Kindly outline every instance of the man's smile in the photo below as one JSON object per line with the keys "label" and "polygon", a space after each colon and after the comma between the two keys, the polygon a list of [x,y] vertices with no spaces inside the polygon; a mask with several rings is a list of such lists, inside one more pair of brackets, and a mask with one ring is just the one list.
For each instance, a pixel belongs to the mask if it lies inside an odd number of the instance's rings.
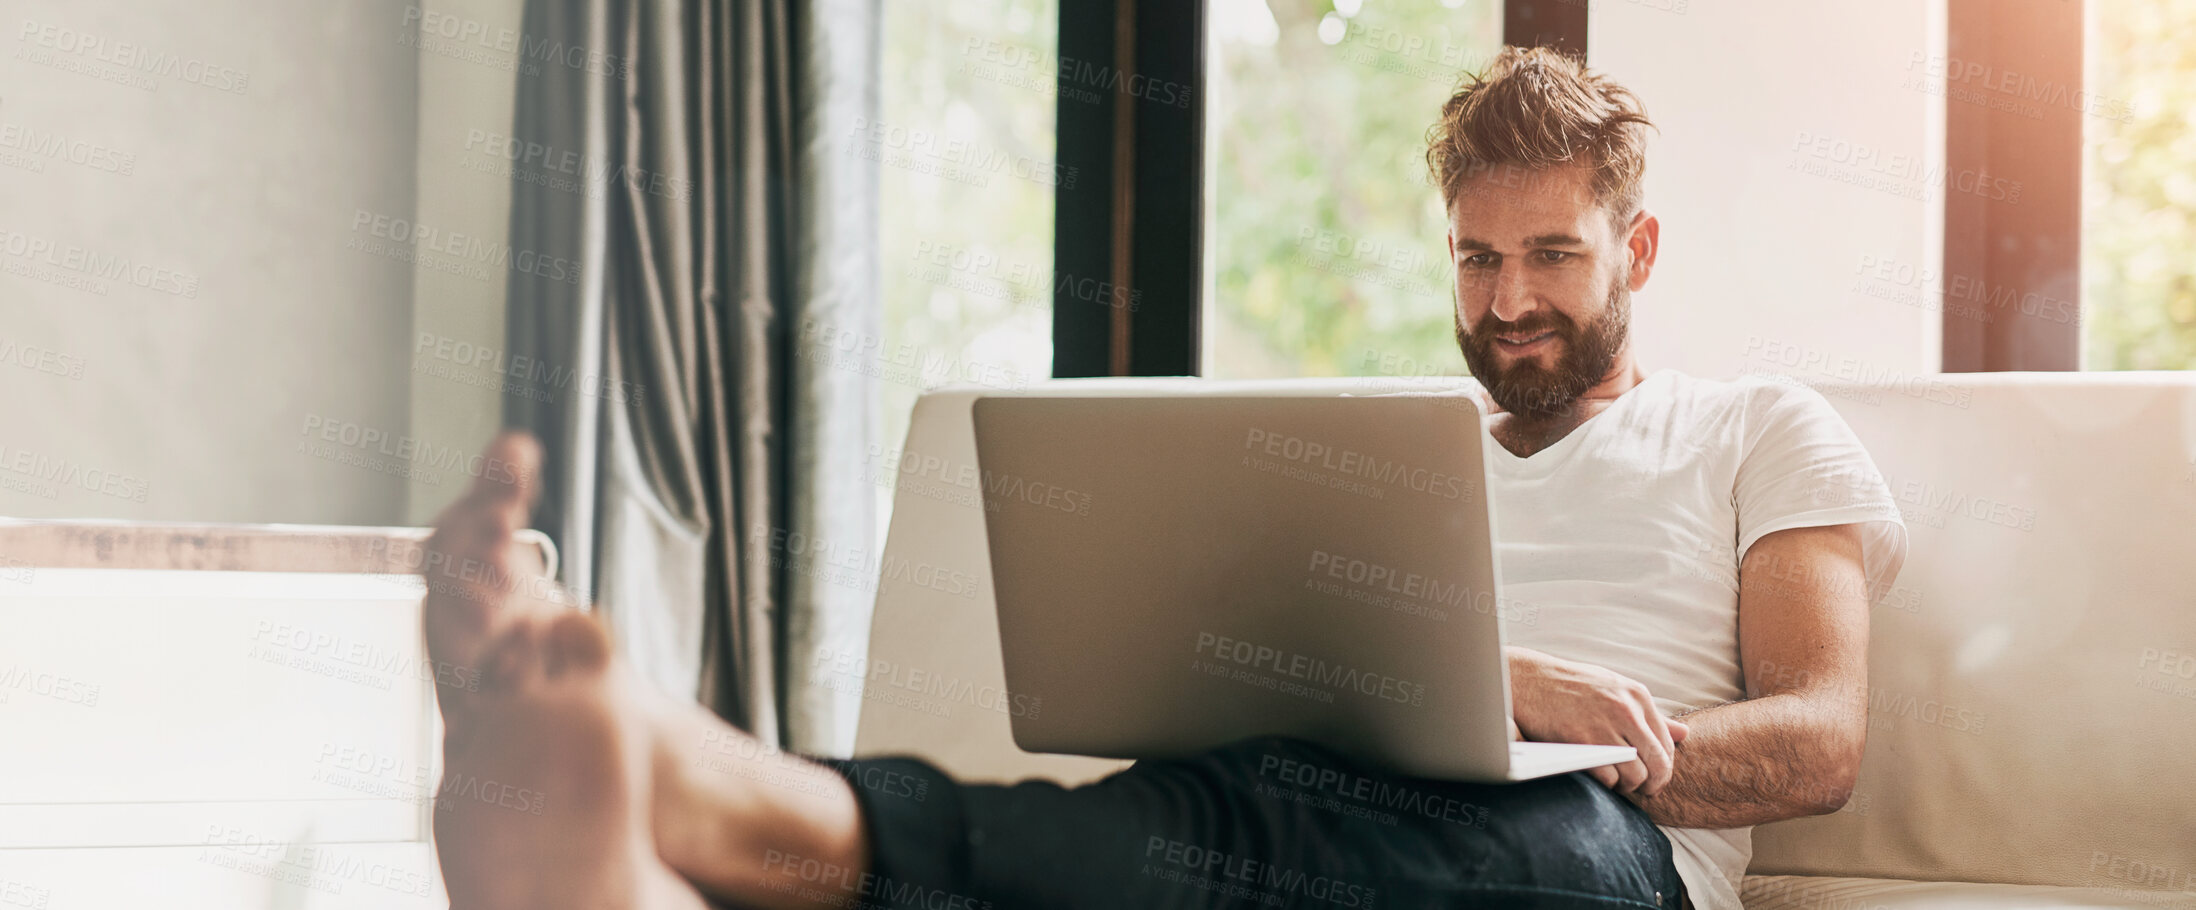
{"label": "man's smile", "polygon": [[1495,337],[1499,347],[1509,352],[1522,354],[1537,351],[1543,344],[1556,336],[1555,330],[1544,330],[1539,332],[1526,334],[1500,334]]}

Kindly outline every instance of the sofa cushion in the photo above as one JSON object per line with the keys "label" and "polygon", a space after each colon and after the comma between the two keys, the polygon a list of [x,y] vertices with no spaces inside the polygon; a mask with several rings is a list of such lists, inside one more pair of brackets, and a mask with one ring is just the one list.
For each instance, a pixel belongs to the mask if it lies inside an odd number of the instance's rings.
{"label": "sofa cushion", "polygon": [[2196,787],[2188,786],[2190,756],[2196,755],[2196,449],[2196,373],[1945,374],[1877,384],[1825,384],[1818,387],[1869,449],[1909,527],[1910,554],[1898,581],[1871,613],[1868,740],[1860,778],[1844,812],[1757,827],[1751,873],[1998,882],[2072,887],[2196,889]]}
{"label": "sofa cushion", "polygon": [[[1943,374],[1815,385],[1856,430],[1905,514],[1911,545],[1902,575],[1872,612],[1869,742],[1858,786],[1839,813],[1757,827],[1752,871],[1764,874],[1977,881],[2166,892],[2196,889],[2196,789],[2187,785],[2189,755],[2196,755],[2196,372]],[[868,655],[821,655],[827,684],[859,688],[865,697],[857,753],[912,752],[971,780],[1088,780],[1122,763],[1023,753],[1012,744],[1004,701],[969,405],[987,389],[932,391],[918,403],[905,447],[877,467],[897,481],[885,565],[943,567],[982,580],[973,588],[921,584],[915,573],[884,573]],[[1241,382],[1177,379],[1051,381],[1017,395],[1213,394],[1357,394],[1454,387],[1453,378],[1413,380],[1341,379]]]}
{"label": "sofa cushion", "polygon": [[1740,893],[1747,910],[2159,910],[2163,908],[2196,908],[2196,893],[2102,888],[1948,882],[1924,882],[1882,879],[1799,876],[1749,876]]}

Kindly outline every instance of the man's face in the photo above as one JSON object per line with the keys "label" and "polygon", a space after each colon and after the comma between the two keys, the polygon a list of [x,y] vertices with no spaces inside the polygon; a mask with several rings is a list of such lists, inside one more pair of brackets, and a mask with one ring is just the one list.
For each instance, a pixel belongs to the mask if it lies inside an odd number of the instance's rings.
{"label": "man's face", "polygon": [[1456,337],[1471,372],[1505,410],[1522,417],[1549,417],[1564,412],[1582,394],[1611,374],[1628,338],[1633,252],[1610,224],[1609,212],[1592,197],[1590,171],[1583,167],[1533,170],[1498,165],[1465,183],[1450,208],[1449,247],[1456,270]]}

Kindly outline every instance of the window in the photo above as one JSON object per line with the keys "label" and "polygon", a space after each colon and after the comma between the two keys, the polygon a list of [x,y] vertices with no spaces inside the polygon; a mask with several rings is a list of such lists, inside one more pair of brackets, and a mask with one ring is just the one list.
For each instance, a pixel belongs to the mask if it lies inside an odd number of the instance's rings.
{"label": "window", "polygon": [[1209,10],[1207,142],[1207,289],[1204,303],[1205,373],[1217,377],[1462,374],[1465,366],[1455,347],[1444,215],[1423,161],[1425,132],[1464,73],[1482,69],[1500,47],[1500,5],[1449,0],[1403,3],[1356,0],[1211,0]]}
{"label": "window", "polygon": [[951,382],[1014,389],[1048,378],[1051,366],[1053,200],[1060,173],[1054,154],[1057,48],[1057,0],[958,0],[952,3],[904,2],[885,5],[881,123],[869,133],[880,164],[880,252],[884,314],[882,352],[879,357],[882,455],[870,464],[879,479],[879,532],[889,524],[890,488],[912,406],[923,389]]}
{"label": "window", "polygon": [[2196,102],[2196,43],[2161,36],[2186,36],[2196,29],[2196,0],[2092,0],[2087,51],[2090,104],[2085,105],[2082,271],[2082,308],[2085,316],[2084,369],[2196,369],[2196,261],[2187,252],[2196,248],[2196,130],[2189,125]]}

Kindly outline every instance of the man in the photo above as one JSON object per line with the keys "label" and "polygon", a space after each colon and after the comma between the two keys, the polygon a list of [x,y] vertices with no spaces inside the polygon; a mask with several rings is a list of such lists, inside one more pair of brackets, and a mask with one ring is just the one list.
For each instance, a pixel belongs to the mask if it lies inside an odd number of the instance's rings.
{"label": "man", "polygon": [[[1636,762],[1517,785],[1480,785],[1382,776],[1310,743],[1265,738],[1184,761],[1148,762],[1084,788],[963,786],[911,759],[813,763],[767,750],[698,709],[646,694],[615,665],[600,627],[537,593],[512,549],[540,454],[528,438],[507,434],[490,454],[518,466],[519,483],[483,483],[446,514],[433,540],[425,630],[436,660],[482,670],[477,692],[445,687],[446,774],[532,795],[530,800],[445,799],[434,832],[455,909],[701,907],[705,896],[746,906],[1076,907],[1333,906],[1694,907],[1735,910],[1752,824],[1836,810],[1852,789],[1865,739],[1867,609],[1904,560],[1904,527],[1867,454],[1818,393],[1770,381],[1716,382],[1638,367],[1629,346],[1630,292],[1646,286],[1659,248],[1659,222],[1641,206],[1645,117],[1630,92],[1552,52],[1509,49],[1445,105],[1428,156],[1449,213],[1457,335],[1484,410],[1505,597],[1539,606],[1536,622],[1510,628],[1514,721],[1524,739],[1635,746]],[[1276,768],[1306,768],[1466,811],[1388,815],[1337,810],[1333,800],[1278,798]]]}

